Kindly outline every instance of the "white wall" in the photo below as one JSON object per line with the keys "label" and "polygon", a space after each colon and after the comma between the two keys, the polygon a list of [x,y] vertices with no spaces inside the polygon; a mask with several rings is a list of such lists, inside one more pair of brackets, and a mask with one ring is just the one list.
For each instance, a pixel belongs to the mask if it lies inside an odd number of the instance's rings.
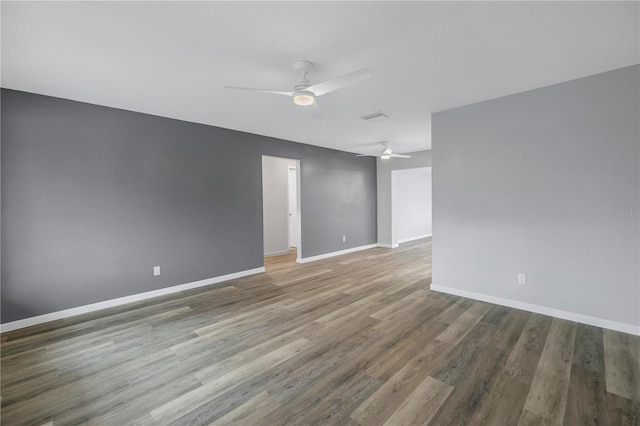
{"label": "white wall", "polygon": [[265,256],[288,253],[289,249],[288,238],[288,166],[296,167],[297,160],[266,156],[262,156],[263,209],[264,245],[264,252]]}
{"label": "white wall", "polygon": [[431,150],[409,153],[412,157],[408,159],[393,158],[385,160],[378,158],[377,161],[377,233],[378,243],[390,247],[394,246],[392,235],[393,224],[392,219],[392,200],[391,175],[393,170],[409,169],[414,168],[427,167],[431,167]]}
{"label": "white wall", "polygon": [[[640,136],[639,131],[640,65],[617,70],[434,114],[432,122],[433,150],[433,289],[461,294],[633,333],[640,333]],[[517,284],[517,273],[528,274],[526,285]]]}
{"label": "white wall", "polygon": [[430,236],[432,232],[431,191],[431,167],[397,170],[392,170],[392,243],[400,243]]}

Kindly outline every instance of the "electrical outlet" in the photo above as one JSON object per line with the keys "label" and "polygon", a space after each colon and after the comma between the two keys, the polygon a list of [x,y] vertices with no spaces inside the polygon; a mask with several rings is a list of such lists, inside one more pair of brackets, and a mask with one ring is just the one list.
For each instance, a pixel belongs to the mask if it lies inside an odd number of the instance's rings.
{"label": "electrical outlet", "polygon": [[342,242],[346,242],[346,236],[343,236],[342,238]]}
{"label": "electrical outlet", "polygon": [[527,280],[527,277],[525,273],[519,273],[518,276],[518,283],[521,284],[526,284]]}
{"label": "electrical outlet", "polygon": [[154,266],[153,271],[153,275],[155,276],[159,276],[160,274],[160,266]]}

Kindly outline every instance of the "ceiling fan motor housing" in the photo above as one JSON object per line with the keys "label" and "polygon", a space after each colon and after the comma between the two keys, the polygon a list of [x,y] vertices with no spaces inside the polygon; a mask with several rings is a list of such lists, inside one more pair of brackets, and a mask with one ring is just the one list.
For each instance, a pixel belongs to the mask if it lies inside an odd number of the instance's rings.
{"label": "ceiling fan motor housing", "polygon": [[314,66],[312,62],[304,60],[294,62],[294,70],[299,73],[301,77],[301,81],[295,86],[293,97],[295,105],[307,106],[312,105],[315,99],[315,95],[311,91],[305,90],[311,85],[306,75],[314,70]]}
{"label": "ceiling fan motor housing", "polygon": [[302,90],[298,90],[296,87],[296,91],[293,96],[294,104],[302,106],[308,106],[314,104],[315,97],[313,93],[309,91]]}

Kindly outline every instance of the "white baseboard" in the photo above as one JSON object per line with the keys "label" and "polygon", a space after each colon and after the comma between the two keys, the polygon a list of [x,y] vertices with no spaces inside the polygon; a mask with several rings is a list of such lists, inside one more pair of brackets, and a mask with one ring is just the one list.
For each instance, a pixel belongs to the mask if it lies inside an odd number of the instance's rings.
{"label": "white baseboard", "polygon": [[257,268],[183,284],[146,292],[72,308],[6,323],[0,325],[0,332],[2,333],[39,324],[70,317],[103,309],[174,293],[187,290],[219,283],[259,273],[266,271],[264,267]]}
{"label": "white baseboard", "polygon": [[378,243],[377,245],[378,247],[387,248],[395,248],[399,247],[399,244],[388,244]]}
{"label": "white baseboard", "polygon": [[554,317],[590,325],[640,336],[640,326],[580,314],[514,300],[448,287],[432,284],[430,285],[431,290],[496,304]]}
{"label": "white baseboard", "polygon": [[374,248],[378,247],[378,244],[369,244],[371,245],[366,245],[329,253],[303,258],[296,259],[298,263],[306,263],[328,258],[341,255],[363,250]]}
{"label": "white baseboard", "polygon": [[432,236],[432,234],[424,234],[426,235],[422,235],[398,240],[398,244],[400,244],[404,243],[421,239],[427,238]]}
{"label": "white baseboard", "polygon": [[264,254],[264,257],[269,257],[281,255],[288,254],[290,253],[290,250],[282,250],[284,251],[279,251],[267,253]]}

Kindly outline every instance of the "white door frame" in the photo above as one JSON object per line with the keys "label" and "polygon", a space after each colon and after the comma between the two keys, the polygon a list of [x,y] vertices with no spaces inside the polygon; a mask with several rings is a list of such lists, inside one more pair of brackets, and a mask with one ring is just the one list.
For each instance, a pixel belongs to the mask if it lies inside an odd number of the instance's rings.
{"label": "white door frame", "polygon": [[[297,178],[297,167],[293,166],[288,166],[287,169],[288,198],[288,236],[289,246],[292,246],[298,248],[299,241],[298,234],[298,205],[297,200],[298,196],[297,185],[298,185]],[[291,189],[290,185],[292,184],[291,174],[292,170],[294,172],[295,186],[295,206],[292,206],[291,201]],[[294,227],[296,229],[292,229],[292,220],[295,220]],[[295,217],[292,216],[291,211],[295,209]],[[292,242],[292,233],[295,237]]]}
{"label": "white door frame", "polygon": [[295,159],[296,164],[295,168],[296,172],[296,205],[297,216],[296,231],[296,260],[300,260],[302,251],[301,224],[302,220],[301,199],[301,174],[300,170],[301,166],[299,159]]}

